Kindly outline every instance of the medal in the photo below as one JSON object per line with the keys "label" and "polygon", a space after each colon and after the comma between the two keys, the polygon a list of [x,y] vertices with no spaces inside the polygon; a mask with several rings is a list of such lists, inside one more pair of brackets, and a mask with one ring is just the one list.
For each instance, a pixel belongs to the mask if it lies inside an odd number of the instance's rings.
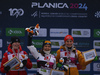
{"label": "medal", "polygon": [[49,65],[49,62],[47,62],[47,65]]}
{"label": "medal", "polygon": [[51,56],[52,55],[46,57],[47,63],[46,62],[45,66],[49,67],[49,63]]}

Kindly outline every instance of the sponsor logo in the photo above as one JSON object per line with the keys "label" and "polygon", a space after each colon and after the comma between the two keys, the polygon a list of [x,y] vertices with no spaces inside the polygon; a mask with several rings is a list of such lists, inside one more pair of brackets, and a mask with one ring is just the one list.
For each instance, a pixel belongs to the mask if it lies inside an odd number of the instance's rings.
{"label": "sponsor logo", "polygon": [[2,59],[2,51],[0,49],[0,59]]}
{"label": "sponsor logo", "polygon": [[69,34],[69,30],[67,29],[52,29],[51,27],[50,32],[50,37],[64,37]]}
{"label": "sponsor logo", "polygon": [[25,29],[23,28],[6,28],[6,36],[25,36]]}
{"label": "sponsor logo", "polygon": [[82,75],[91,75],[89,74],[79,74]]}
{"label": "sponsor logo", "polygon": [[89,74],[79,74],[82,75],[91,75]]}
{"label": "sponsor logo", "polygon": [[75,37],[90,37],[90,29],[72,29],[72,36]]}
{"label": "sponsor logo", "polygon": [[28,51],[28,55],[30,59],[35,59],[31,53],[29,52]]}
{"label": "sponsor logo", "polygon": [[51,44],[52,48],[60,48],[60,46],[64,44],[64,40],[50,40],[52,45]]}
{"label": "sponsor logo", "polygon": [[[81,71],[90,71],[90,64],[87,65],[85,70],[78,70]],[[88,75],[87,73],[86,75]]]}
{"label": "sponsor logo", "polygon": [[93,47],[96,49],[100,49],[100,40],[94,40],[93,43]]}
{"label": "sponsor logo", "polygon": [[2,14],[1,10],[0,12],[0,16]]}
{"label": "sponsor logo", "polygon": [[58,56],[57,55],[56,51],[51,51],[51,55],[52,53],[54,56]]}
{"label": "sponsor logo", "polygon": [[100,37],[100,29],[94,29],[94,37]]}
{"label": "sponsor logo", "polygon": [[100,71],[100,63],[94,63],[93,66],[94,67],[93,70],[96,71]]}
{"label": "sponsor logo", "polygon": [[35,37],[46,37],[47,35],[47,29],[45,28],[40,28],[39,33],[40,34],[36,36],[32,35]]}
{"label": "sponsor logo", "polygon": [[100,61],[100,52],[97,52],[97,55]]}
{"label": "sponsor logo", "polygon": [[0,27],[0,37],[2,33],[2,29]]}
{"label": "sponsor logo", "polygon": [[42,48],[42,45],[44,40],[32,40],[32,45],[33,43],[35,47],[38,48]]}
{"label": "sponsor logo", "polygon": [[2,47],[3,43],[2,44],[2,39],[0,39],[0,49]]}
{"label": "sponsor logo", "polygon": [[1,66],[1,61],[0,63],[0,68]]}
{"label": "sponsor logo", "polygon": [[20,16],[23,16],[24,12],[25,11],[21,8],[17,9],[18,8],[11,8],[9,9],[10,13],[10,16],[16,16],[16,18]]}
{"label": "sponsor logo", "polygon": [[95,12],[95,15],[94,15],[96,18],[100,18],[100,11]]}
{"label": "sponsor logo", "polygon": [[30,73],[27,75],[38,75],[35,73]]}
{"label": "sponsor logo", "polygon": [[82,40],[76,41],[75,39],[74,44],[76,48],[90,48],[90,42],[87,40]]}
{"label": "sponsor logo", "polygon": [[[7,48],[10,43],[11,45],[11,40],[9,38],[8,40],[7,38],[6,43]],[[25,42],[24,44],[24,40],[23,39],[19,39],[21,40],[20,43],[20,44],[23,49]]]}

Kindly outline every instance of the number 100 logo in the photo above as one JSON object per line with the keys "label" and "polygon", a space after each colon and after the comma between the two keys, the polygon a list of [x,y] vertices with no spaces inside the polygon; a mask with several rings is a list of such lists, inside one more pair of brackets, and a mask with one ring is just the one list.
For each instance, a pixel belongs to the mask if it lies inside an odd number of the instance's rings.
{"label": "number 100 logo", "polygon": [[19,9],[13,8],[14,9],[10,8],[9,10],[10,12],[10,16],[16,16],[17,19],[18,16],[22,16],[24,14],[24,10],[20,8]]}

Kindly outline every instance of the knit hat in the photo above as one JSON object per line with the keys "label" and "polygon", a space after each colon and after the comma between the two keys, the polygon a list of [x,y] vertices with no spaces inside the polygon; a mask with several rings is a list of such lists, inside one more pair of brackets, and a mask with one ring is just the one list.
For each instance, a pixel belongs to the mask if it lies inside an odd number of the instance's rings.
{"label": "knit hat", "polygon": [[42,49],[44,46],[44,45],[49,44],[51,47],[51,42],[47,40],[43,41]]}
{"label": "knit hat", "polygon": [[11,38],[11,44],[15,42],[19,42],[20,44],[20,40],[19,37],[15,36],[14,36],[12,37]]}
{"label": "knit hat", "polygon": [[64,39],[64,43],[65,42],[69,39],[73,41],[74,41],[73,37],[70,35],[66,35]]}

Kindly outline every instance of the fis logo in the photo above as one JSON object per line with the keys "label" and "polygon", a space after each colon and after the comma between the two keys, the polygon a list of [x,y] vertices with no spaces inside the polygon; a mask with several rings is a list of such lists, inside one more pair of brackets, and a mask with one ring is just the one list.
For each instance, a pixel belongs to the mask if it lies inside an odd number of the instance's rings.
{"label": "fis logo", "polygon": [[10,8],[9,10],[10,12],[10,16],[16,16],[16,18],[19,16],[23,16],[24,12],[24,10],[20,8],[19,9],[13,8],[14,9]]}
{"label": "fis logo", "polygon": [[30,15],[34,17],[38,16],[38,14],[36,10],[33,14]]}

